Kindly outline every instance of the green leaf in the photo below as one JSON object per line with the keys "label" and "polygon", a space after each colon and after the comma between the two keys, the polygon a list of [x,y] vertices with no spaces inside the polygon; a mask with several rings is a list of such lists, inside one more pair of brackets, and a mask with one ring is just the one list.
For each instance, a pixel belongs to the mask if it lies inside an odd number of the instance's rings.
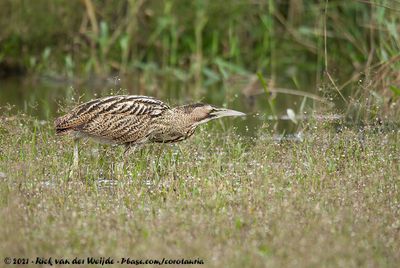
{"label": "green leaf", "polygon": [[393,92],[395,96],[400,96],[400,88],[397,87],[392,85],[392,86],[389,87],[392,92]]}
{"label": "green leaf", "polygon": [[257,74],[257,75],[267,96],[267,97],[269,96],[269,92],[267,84],[262,75],[259,71]]}
{"label": "green leaf", "polygon": [[122,51],[126,51],[128,49],[129,43],[129,36],[126,34],[122,36],[119,41],[120,46]]}

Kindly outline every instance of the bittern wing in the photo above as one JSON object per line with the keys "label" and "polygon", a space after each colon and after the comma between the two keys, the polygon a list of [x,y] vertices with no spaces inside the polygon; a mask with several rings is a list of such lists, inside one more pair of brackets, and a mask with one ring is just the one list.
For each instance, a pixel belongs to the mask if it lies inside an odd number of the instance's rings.
{"label": "bittern wing", "polygon": [[109,97],[93,100],[78,106],[69,113],[56,119],[55,124],[57,133],[61,134],[73,131],[78,131],[88,135],[120,143],[127,142],[132,142],[142,138],[146,133],[146,125],[150,122],[152,118],[159,116],[166,111],[170,109],[168,105],[161,101],[151,97],[130,95],[122,95]]}

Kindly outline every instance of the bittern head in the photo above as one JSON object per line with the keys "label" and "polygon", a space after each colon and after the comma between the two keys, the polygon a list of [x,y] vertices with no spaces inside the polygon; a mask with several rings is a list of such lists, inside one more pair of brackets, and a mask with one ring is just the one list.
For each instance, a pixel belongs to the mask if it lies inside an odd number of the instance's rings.
{"label": "bittern head", "polygon": [[241,112],[224,108],[220,108],[207,104],[200,103],[196,103],[196,104],[185,105],[184,108],[185,113],[190,114],[190,117],[194,119],[196,123],[194,124],[196,125],[204,123],[217,118],[232,116],[245,116],[246,114]]}

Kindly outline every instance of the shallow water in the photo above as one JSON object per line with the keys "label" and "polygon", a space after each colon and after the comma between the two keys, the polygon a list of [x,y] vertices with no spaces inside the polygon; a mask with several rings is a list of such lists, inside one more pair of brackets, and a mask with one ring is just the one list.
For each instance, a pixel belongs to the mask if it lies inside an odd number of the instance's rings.
{"label": "shallow water", "polygon": [[107,96],[111,94],[144,94],[151,95],[168,102],[173,105],[200,101],[244,112],[249,116],[244,118],[226,119],[219,123],[223,128],[234,126],[239,133],[252,136],[262,124],[267,124],[279,133],[296,133],[298,129],[297,122],[309,118],[309,116],[300,115],[300,110],[311,112],[316,103],[310,98],[288,94],[275,94],[274,99],[274,113],[272,110],[266,94],[259,93],[250,96],[243,89],[244,85],[228,85],[216,84],[205,87],[199,97],[190,97],[186,89],[180,89],[179,84],[168,86],[162,90],[147,93],[138,87],[134,87],[136,83],[123,81],[117,77],[80,85],[64,80],[42,78],[38,79],[30,78],[15,78],[0,81],[0,107],[12,105],[12,113],[20,112],[34,116],[41,120],[47,120],[51,121],[57,116],[61,114],[60,107],[71,107],[78,103],[78,98],[85,101],[98,97]]}

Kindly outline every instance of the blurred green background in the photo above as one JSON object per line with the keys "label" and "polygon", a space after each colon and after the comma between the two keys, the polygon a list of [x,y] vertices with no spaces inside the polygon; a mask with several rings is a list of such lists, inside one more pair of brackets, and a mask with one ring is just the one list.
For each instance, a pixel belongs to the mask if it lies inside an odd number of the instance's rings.
{"label": "blurred green background", "polygon": [[0,105],[11,104],[17,109],[46,119],[55,117],[59,103],[76,103],[76,96],[84,100],[117,92],[150,95],[169,101],[173,104],[194,101],[203,101],[236,108],[254,115],[281,117],[290,108],[297,114],[319,111],[345,115],[353,120],[366,120],[393,116],[393,111],[398,111],[398,98],[400,94],[400,0],[311,1],[299,0],[235,1],[133,0],[124,1],[66,0],[2,0],[0,6]]}

